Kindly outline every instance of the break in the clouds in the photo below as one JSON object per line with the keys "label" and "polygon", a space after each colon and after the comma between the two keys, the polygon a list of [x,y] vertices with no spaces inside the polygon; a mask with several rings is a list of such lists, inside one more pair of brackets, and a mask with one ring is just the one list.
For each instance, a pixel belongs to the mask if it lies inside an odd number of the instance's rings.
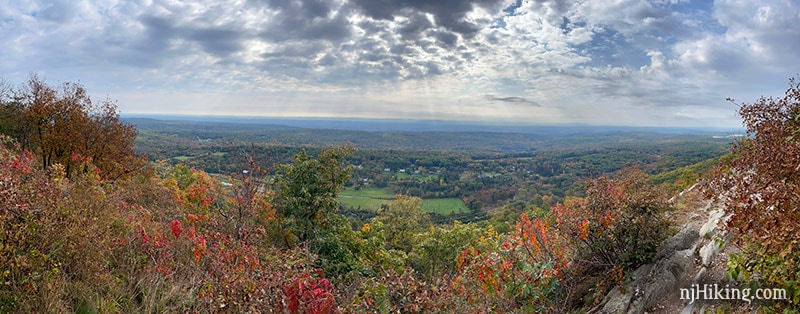
{"label": "break in the clouds", "polygon": [[771,1],[736,0],[706,1],[662,0],[555,0],[533,1],[480,0],[253,0],[221,1],[13,0],[0,3],[0,76],[11,82],[23,82],[30,73],[38,73],[50,81],[79,81],[100,97],[117,98],[123,113],[156,113],[473,120],[525,123],[565,123],[668,126],[739,126],[734,106],[723,99],[729,97],[749,102],[761,95],[782,95],[790,77],[800,74],[800,4],[797,0]]}

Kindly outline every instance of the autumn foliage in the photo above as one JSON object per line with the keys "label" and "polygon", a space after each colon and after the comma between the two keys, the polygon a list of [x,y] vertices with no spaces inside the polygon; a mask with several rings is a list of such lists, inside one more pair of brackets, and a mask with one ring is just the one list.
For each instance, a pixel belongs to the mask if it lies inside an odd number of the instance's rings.
{"label": "autumn foliage", "polygon": [[135,154],[133,143],[137,133],[134,127],[121,121],[115,103],[106,99],[99,103],[91,99],[84,87],[77,83],[67,82],[56,88],[49,85],[33,74],[26,84],[16,89],[7,89],[0,99],[0,120],[7,135],[13,136],[22,147],[35,153],[38,159],[38,166],[46,170],[57,164],[64,168],[65,175],[70,178],[77,172],[87,171],[85,165],[89,160],[103,178],[116,179],[140,169],[146,161]]}
{"label": "autumn foliage", "polygon": [[739,235],[735,238],[744,248],[743,254],[732,258],[730,270],[734,278],[771,287],[785,287],[796,310],[800,303],[800,240],[800,155],[800,82],[792,78],[783,98],[761,98],[753,103],[741,103],[739,112],[747,129],[747,136],[741,139],[733,146],[730,157],[716,169],[715,177],[706,184],[705,191],[708,196],[718,198],[730,216],[726,227]]}
{"label": "autumn foliage", "polygon": [[[653,260],[657,248],[668,235],[669,222],[662,214],[669,209],[665,194],[648,183],[646,174],[631,167],[620,172],[614,177],[601,177],[587,182],[585,198],[569,198],[566,202],[553,205],[550,212],[534,218],[525,213],[518,218],[513,232],[496,238],[497,246],[480,250],[473,247],[464,251],[459,261],[462,272],[456,281],[457,291],[473,295],[472,299],[481,305],[509,310],[522,308],[532,311],[561,312],[592,305],[623,279],[625,272]],[[467,292],[478,287],[482,297],[474,297],[476,291]],[[587,282],[594,283],[593,287],[585,287]]]}
{"label": "autumn foliage", "polygon": [[652,261],[658,246],[667,236],[669,222],[662,214],[670,208],[665,193],[648,183],[646,175],[638,169],[626,168],[618,173],[615,178],[603,177],[589,181],[586,188],[586,199],[569,199],[563,204],[557,204],[552,210],[561,232],[567,234],[580,251],[581,261],[588,266],[604,269],[620,268],[626,270]]}
{"label": "autumn foliage", "polygon": [[[313,266],[314,257],[301,249],[283,251],[264,246],[264,230],[256,219],[243,221],[248,234],[237,240],[236,232],[225,224],[223,217],[175,197],[167,184],[169,177],[153,177],[113,183],[95,178],[92,172],[56,182],[44,171],[34,168],[34,155],[21,149],[8,137],[3,137],[0,153],[4,158],[0,168],[0,200],[3,204],[0,219],[0,278],[5,283],[0,290],[0,309],[4,311],[38,312],[43,311],[67,312],[82,308],[108,312],[165,312],[186,311],[213,312],[241,312],[274,309],[292,313],[330,313],[336,310],[336,300],[332,298],[330,282]],[[179,197],[193,188],[190,183],[178,192]],[[146,206],[135,200],[146,200]],[[299,291],[290,287],[303,287]]]}
{"label": "autumn foliage", "polygon": [[[0,129],[14,136],[0,135],[0,312],[101,312],[105,313],[156,312],[212,313],[223,312],[315,313],[556,312],[578,311],[594,305],[584,290],[605,291],[618,281],[624,272],[652,259],[655,248],[666,235],[665,196],[648,184],[644,173],[629,168],[614,177],[602,177],[587,182],[586,198],[571,198],[548,211],[537,208],[518,212],[501,233],[487,223],[434,225],[421,209],[419,198],[402,195],[370,222],[356,228],[338,211],[338,194],[350,177],[350,167],[344,161],[353,148],[327,149],[312,157],[302,150],[289,165],[270,165],[274,173],[260,168],[253,153],[242,164],[242,172],[225,178],[185,166],[156,162],[145,167],[132,151],[133,128],[120,122],[112,104],[93,105],[81,86],[69,83],[56,90],[33,77],[25,88],[2,100],[3,109]],[[606,277],[588,290],[581,287],[585,278]],[[8,122],[13,115],[25,117],[20,124]]]}
{"label": "autumn foliage", "polygon": [[[0,303],[6,311],[19,311],[95,309],[104,312],[282,312],[286,313],[486,311],[562,311],[576,306],[570,294],[583,247],[569,232],[578,232],[581,240],[597,236],[611,229],[586,229],[583,219],[565,217],[568,208],[576,215],[588,201],[584,200],[558,205],[560,209],[544,216],[521,215],[511,233],[502,234],[473,225],[456,223],[452,226],[430,226],[412,237],[409,255],[393,255],[392,243],[384,241],[382,222],[376,221],[358,231],[326,228],[323,233],[313,232],[315,251],[302,244],[289,249],[266,228],[284,228],[291,233],[295,225],[279,223],[282,216],[273,209],[269,193],[248,193],[212,188],[222,186],[216,179],[198,170],[163,165],[141,177],[112,182],[100,178],[92,171],[69,178],[55,178],[33,166],[36,156],[20,148],[7,136],[2,147],[3,213],[0,231],[4,241],[0,251],[0,273],[7,284],[0,292]],[[248,211],[232,225],[230,213],[237,213],[239,208]],[[336,217],[328,217],[328,226],[338,226]],[[249,195],[258,199],[244,200]]]}
{"label": "autumn foliage", "polygon": [[[476,312],[491,308],[501,311],[520,309],[556,309],[565,307],[560,300],[573,251],[566,237],[558,234],[554,218],[521,216],[513,233],[501,234],[470,224],[430,227],[416,236],[408,260],[389,254],[388,243],[380,241],[381,222],[359,231],[332,229],[322,234],[318,244],[338,242],[335,250],[322,257],[302,246],[287,249],[264,226],[281,227],[269,221],[283,219],[273,211],[268,194],[255,193],[262,201],[243,201],[232,192],[213,188],[222,185],[208,174],[188,168],[165,166],[130,180],[106,181],[91,171],[69,178],[57,178],[33,166],[36,157],[6,137],[2,147],[3,213],[0,228],[4,246],[0,247],[0,273],[8,284],[0,290],[0,303],[6,311],[36,312],[40,310],[71,311],[82,308],[108,312],[258,312],[313,313],[357,312],[427,312],[450,311]],[[235,229],[225,214],[243,204],[254,204]],[[330,278],[325,267],[346,262],[362,266]],[[404,265],[420,265],[424,275]],[[344,269],[336,266],[332,275]]]}

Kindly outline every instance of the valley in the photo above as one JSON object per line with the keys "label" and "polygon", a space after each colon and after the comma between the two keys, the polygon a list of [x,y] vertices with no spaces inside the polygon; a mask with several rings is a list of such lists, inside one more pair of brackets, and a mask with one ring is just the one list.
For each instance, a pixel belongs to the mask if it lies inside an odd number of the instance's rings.
{"label": "valley", "polygon": [[505,210],[520,211],[533,208],[546,208],[569,197],[582,197],[584,180],[610,174],[625,167],[637,167],[654,176],[652,180],[670,190],[683,188],[716,164],[713,160],[725,154],[732,140],[712,131],[681,133],[674,129],[629,130],[608,128],[545,127],[524,129],[532,133],[477,132],[474,127],[466,131],[387,131],[307,128],[272,124],[255,124],[248,120],[236,122],[177,120],[160,120],[148,118],[129,118],[128,122],[136,126],[140,133],[136,141],[137,150],[154,160],[163,160],[171,164],[183,164],[209,173],[223,180],[243,169],[245,155],[252,154],[258,158],[261,168],[269,170],[290,162],[298,151],[305,150],[313,156],[321,149],[347,145],[357,150],[344,161],[352,168],[352,177],[338,197],[342,213],[354,220],[354,226],[365,223],[400,194],[421,197],[421,208],[432,215],[434,221],[443,223],[480,221]]}

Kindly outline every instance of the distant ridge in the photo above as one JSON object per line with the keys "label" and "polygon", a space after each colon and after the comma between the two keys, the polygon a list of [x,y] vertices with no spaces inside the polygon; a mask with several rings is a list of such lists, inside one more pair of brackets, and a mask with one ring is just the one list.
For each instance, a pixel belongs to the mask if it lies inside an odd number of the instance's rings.
{"label": "distant ridge", "polygon": [[416,120],[387,119],[340,118],[266,117],[227,116],[177,115],[123,114],[122,118],[127,121],[145,123],[147,121],[135,119],[149,119],[165,121],[182,121],[237,124],[249,124],[278,129],[282,126],[286,129],[298,128],[313,129],[325,129],[390,132],[427,132],[432,131],[455,132],[474,132],[548,134],[569,134],[623,132],[640,132],[673,134],[690,133],[720,133],[724,136],[737,133],[744,133],[741,129],[720,128],[648,127],[585,125],[562,125],[558,124],[546,125],[505,124],[501,122],[479,121]]}

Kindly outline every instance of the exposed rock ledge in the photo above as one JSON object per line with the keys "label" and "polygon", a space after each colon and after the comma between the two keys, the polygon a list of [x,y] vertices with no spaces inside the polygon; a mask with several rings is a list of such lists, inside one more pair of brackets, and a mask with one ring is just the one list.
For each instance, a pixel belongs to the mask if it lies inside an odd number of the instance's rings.
{"label": "exposed rock ledge", "polygon": [[[725,219],[724,210],[710,204],[699,210],[707,213],[708,219],[702,226],[692,223],[686,223],[678,233],[664,242],[658,252],[657,262],[641,266],[632,273],[623,285],[617,287],[607,294],[598,313],[636,313],[642,313],[662,299],[681,288],[689,288],[691,284],[699,282],[703,277],[720,250],[730,239],[731,233],[726,234],[720,231],[718,226],[720,221]],[[687,301],[677,307],[683,313],[692,313],[697,302],[691,304]]]}

